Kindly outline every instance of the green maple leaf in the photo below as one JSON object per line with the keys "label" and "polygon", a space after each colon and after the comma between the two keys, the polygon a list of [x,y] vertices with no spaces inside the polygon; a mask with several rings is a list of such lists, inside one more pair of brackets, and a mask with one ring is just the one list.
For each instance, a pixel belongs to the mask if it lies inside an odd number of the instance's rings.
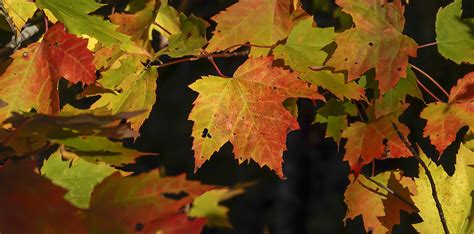
{"label": "green maple leaf", "polygon": [[113,24],[108,21],[103,20],[96,16],[88,15],[92,12],[103,6],[103,4],[98,3],[93,0],[36,0],[37,8],[50,10],[58,20],[64,23],[70,33],[80,36],[85,34],[96,39],[107,46],[119,45],[122,50],[137,53],[145,53],[144,51],[131,41],[130,37],[117,31],[116,30],[118,26]]}
{"label": "green maple leaf", "polygon": [[200,18],[193,15],[187,17],[182,12],[179,16],[180,22],[180,33],[170,35],[168,39],[170,44],[164,48],[157,53],[156,56],[159,56],[163,54],[167,54],[171,57],[181,57],[189,55],[199,55],[202,49],[201,48],[207,44],[206,33],[206,29],[209,25],[208,23]]}
{"label": "green maple leaf", "polygon": [[326,133],[325,137],[331,137],[338,143],[339,143],[342,133],[346,128],[348,124],[347,119],[347,115],[353,116],[357,116],[357,107],[349,101],[344,102],[334,99],[329,99],[324,105],[324,106],[318,109],[313,123],[327,123]]}
{"label": "green maple leaf", "polygon": [[463,62],[474,64],[474,38],[472,30],[474,26],[474,18],[465,19],[461,18],[462,10],[461,8],[462,4],[462,0],[455,0],[454,2],[439,10],[436,19],[436,39],[439,52],[445,57],[459,64]]}
{"label": "green maple leaf", "polygon": [[118,166],[122,166],[123,164],[134,163],[135,159],[143,155],[147,155],[149,153],[144,153],[137,151],[133,149],[125,148],[121,142],[115,142],[111,141],[105,137],[93,136],[86,136],[84,137],[78,137],[74,138],[62,139],[53,140],[53,142],[63,144],[66,150],[72,153],[89,162],[104,162],[108,164]]}
{"label": "green maple leaf", "polygon": [[378,118],[392,113],[400,110],[405,103],[406,96],[411,96],[423,100],[423,96],[417,84],[416,80],[416,76],[413,71],[409,68],[407,72],[407,78],[400,80],[395,87],[387,91],[382,97],[375,100],[375,117]]}
{"label": "green maple leaf", "polygon": [[92,109],[99,108],[105,108],[109,110],[114,114],[124,112],[143,111],[143,113],[128,119],[133,129],[138,131],[146,119],[147,119],[156,100],[156,80],[158,76],[156,67],[145,68],[137,57],[131,56],[133,57],[126,57],[120,60],[121,66],[115,69],[104,72],[103,77],[97,81],[105,88],[116,91],[116,93],[103,93],[100,99],[91,106]]}
{"label": "green maple leaf", "polygon": [[364,90],[353,82],[346,83],[344,75],[339,73],[333,73],[327,70],[319,71],[314,71],[309,68],[322,66],[328,55],[323,48],[332,42],[335,36],[334,28],[321,28],[313,27],[313,22],[312,18],[308,18],[297,23],[291,31],[285,44],[277,46],[273,51],[275,58],[283,59],[285,63],[300,74],[300,78],[311,83],[322,87],[330,91],[341,99],[346,98],[358,100],[364,98]]}
{"label": "green maple leaf", "polygon": [[95,185],[99,184],[102,180],[116,171],[117,170],[105,164],[101,164],[91,163],[79,158],[78,159],[63,161],[62,158],[60,150],[52,154],[49,159],[45,160],[41,169],[41,173],[55,184],[68,190],[68,192],[65,196],[65,199],[69,201],[74,205],[80,208],[87,208],[89,205],[90,196]]}
{"label": "green maple leaf", "polygon": [[297,71],[301,72],[310,70],[310,66],[322,66],[328,55],[329,54],[321,49],[333,42],[335,35],[334,28],[321,28],[313,27],[313,18],[308,18],[297,23],[291,31],[285,44],[283,45],[278,45],[273,51],[275,58],[282,59],[286,62],[284,63]]}

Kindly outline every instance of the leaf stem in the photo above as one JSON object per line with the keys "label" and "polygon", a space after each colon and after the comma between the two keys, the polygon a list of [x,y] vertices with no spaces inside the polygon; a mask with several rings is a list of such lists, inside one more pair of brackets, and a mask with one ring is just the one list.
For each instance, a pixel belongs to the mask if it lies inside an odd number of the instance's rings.
{"label": "leaf stem", "polygon": [[393,190],[384,185],[368,176],[362,173],[361,173],[365,178],[378,186],[397,198],[401,201],[408,205],[416,210],[418,210],[418,208],[412,203],[404,198],[400,195],[398,194]]}
{"label": "leaf stem", "polygon": [[240,56],[244,56],[248,55],[249,52],[250,51],[246,50],[244,51],[229,53],[223,52],[225,53],[207,54],[203,54],[193,57],[191,57],[183,58],[160,64],[156,64],[156,62],[152,62],[151,65],[153,65],[159,68],[168,66],[184,62],[200,60],[199,59],[207,58],[208,59],[209,57],[214,58],[224,58]]}
{"label": "leaf stem", "polygon": [[422,74],[426,77],[442,91],[446,96],[447,97],[449,98],[449,94],[436,80],[424,71],[416,66],[412,64],[409,65],[414,68],[416,70]]}
{"label": "leaf stem", "polygon": [[433,42],[421,45],[416,48],[419,49],[435,45],[437,45],[437,44],[436,40],[435,42]]}
{"label": "leaf stem", "polygon": [[208,57],[207,58],[211,63],[214,67],[218,74],[222,77],[229,77],[225,75],[224,75],[219,68],[214,60],[214,58],[206,51],[204,51],[204,55],[205,53]]}
{"label": "leaf stem", "polygon": [[449,230],[447,224],[444,214],[436,189],[436,185],[432,176],[425,162],[421,159],[419,155],[406,139],[398,128],[395,123],[392,122],[392,126],[395,131],[400,139],[413,155],[418,162],[423,168],[429,180],[430,185],[432,190],[432,196],[435,202],[441,222],[445,233],[449,234]]}
{"label": "leaf stem", "polygon": [[428,89],[417,79],[416,82],[417,80],[418,85],[420,85],[420,87],[432,97],[439,102],[443,102],[442,100],[435,95]]}

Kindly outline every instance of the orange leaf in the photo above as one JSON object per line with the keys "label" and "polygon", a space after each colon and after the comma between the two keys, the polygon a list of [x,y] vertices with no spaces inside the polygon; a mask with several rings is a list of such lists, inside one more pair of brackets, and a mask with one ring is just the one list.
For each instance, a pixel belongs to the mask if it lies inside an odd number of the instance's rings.
{"label": "orange leaf", "polygon": [[[180,213],[180,209],[186,205],[191,203],[196,197],[213,188],[213,186],[201,185],[199,182],[187,181],[184,175],[173,177],[160,178],[158,171],[155,170],[148,173],[130,177],[122,177],[118,172],[107,178],[100,184],[96,186],[92,194],[91,201],[86,223],[95,231],[99,233],[133,233],[139,231],[145,233],[151,233],[160,230],[163,234],[176,233],[200,233],[205,223],[205,219],[188,220],[187,214]],[[187,230],[193,230],[193,232],[184,232]]]}
{"label": "orange leaf", "polygon": [[[297,17],[301,19],[308,15],[299,6],[297,10],[294,10],[292,0],[242,0],[211,18],[218,24],[206,50],[209,52],[221,51],[233,46],[249,42],[256,45],[271,46],[280,40],[286,38],[294,25],[293,19]],[[267,53],[259,53],[259,55],[263,55]]]}
{"label": "orange leaf", "polygon": [[402,34],[405,20],[403,16],[404,8],[401,4],[400,0],[395,0],[391,3],[386,0],[337,0],[336,3],[341,6],[343,11],[351,15],[356,26],[337,35],[335,40],[338,46],[335,52],[327,63],[328,66],[334,67],[338,70],[348,70],[348,81],[354,80],[370,69],[375,67],[376,73],[376,78],[379,82],[379,88],[382,94],[395,86],[401,77],[406,77],[406,70],[408,62],[408,56],[416,57],[417,43],[409,37]]}
{"label": "orange leaf", "polygon": [[[396,131],[393,128],[390,115],[368,123],[357,122],[352,124],[343,132],[342,137],[347,138],[347,142],[345,146],[346,152],[344,158],[344,160],[348,161],[351,168],[355,173],[357,175],[362,167],[375,159],[394,158],[407,157],[412,156],[410,152],[399,138]],[[407,136],[409,131],[407,127],[399,123],[396,124],[398,128],[404,136]]]}
{"label": "orange leaf", "polygon": [[474,130],[474,120],[472,117],[474,114],[474,97],[473,93],[474,81],[474,72],[472,72],[459,79],[457,85],[452,88],[450,92],[449,103],[436,102],[430,104],[421,112],[420,116],[428,121],[424,129],[424,137],[429,137],[431,142],[436,148],[439,153],[442,153],[451,143],[455,141],[457,132],[464,126],[469,126],[470,130]]}
{"label": "orange leaf", "polygon": [[355,178],[354,174],[349,175],[350,182],[344,194],[346,204],[348,208],[345,220],[350,219],[354,219],[361,214],[366,232],[372,231],[372,233],[386,233],[392,231],[393,226],[400,223],[400,211],[405,211],[411,213],[418,211],[412,206],[405,203],[414,204],[409,195],[416,192],[413,179],[402,176],[399,170],[394,172],[385,172],[372,178],[374,180],[390,189],[405,200],[404,201],[388,192],[363,176]]}
{"label": "orange leaf", "polygon": [[296,119],[284,107],[282,103],[286,99],[292,97],[303,97],[315,99],[323,99],[325,98],[316,92],[316,88],[298,79],[296,74],[276,67],[272,67],[272,57],[262,57],[264,58],[249,59],[237,69],[233,78],[227,78],[212,76],[204,77],[189,86],[190,88],[199,93],[189,117],[194,123],[192,134],[194,140],[193,149],[195,153],[195,168],[197,169],[227,142],[229,141],[233,144],[235,157],[241,162],[252,159],[256,161],[262,167],[266,165],[283,178],[282,163],[282,155],[286,148],[286,136],[288,131],[300,129]]}

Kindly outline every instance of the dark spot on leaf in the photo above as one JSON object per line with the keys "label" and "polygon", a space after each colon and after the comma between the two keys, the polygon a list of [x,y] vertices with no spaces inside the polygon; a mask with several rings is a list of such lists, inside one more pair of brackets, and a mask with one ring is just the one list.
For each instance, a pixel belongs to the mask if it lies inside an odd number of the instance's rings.
{"label": "dark spot on leaf", "polygon": [[273,90],[276,90],[276,88],[277,87],[273,86]]}
{"label": "dark spot on leaf", "polygon": [[398,69],[397,67],[397,71],[401,71],[402,70],[400,66]]}
{"label": "dark spot on leaf", "polygon": [[348,61],[348,58],[345,58],[344,61]]}
{"label": "dark spot on leaf", "polygon": [[356,66],[358,63],[359,62],[355,62]]}
{"label": "dark spot on leaf", "polygon": [[25,58],[28,58],[28,52],[25,52],[21,55]]}
{"label": "dark spot on leaf", "polygon": [[166,198],[174,200],[181,200],[183,198],[187,197],[189,194],[183,191],[178,192],[180,193],[163,193],[163,196]]}
{"label": "dark spot on leaf", "polygon": [[386,145],[388,144],[388,139],[384,138],[383,140],[383,144]]}
{"label": "dark spot on leaf", "polygon": [[207,138],[212,138],[212,137],[209,132],[207,128],[205,128],[202,133],[202,137],[201,135],[202,138],[209,137]]}
{"label": "dark spot on leaf", "polygon": [[144,224],[140,223],[137,223],[135,226],[135,231],[142,231],[144,228]]}
{"label": "dark spot on leaf", "polygon": [[371,42],[370,41],[368,45],[370,46],[372,46],[375,45]]}
{"label": "dark spot on leaf", "polygon": [[60,43],[56,42],[55,41],[54,46],[58,47],[60,45],[58,44]]}

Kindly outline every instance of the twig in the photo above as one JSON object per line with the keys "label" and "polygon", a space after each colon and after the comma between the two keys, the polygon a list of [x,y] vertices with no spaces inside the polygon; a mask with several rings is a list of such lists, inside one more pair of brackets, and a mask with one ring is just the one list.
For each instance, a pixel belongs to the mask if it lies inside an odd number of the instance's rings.
{"label": "twig", "polygon": [[442,225],[445,233],[449,234],[449,230],[447,224],[442,207],[441,203],[440,203],[436,189],[436,185],[427,165],[425,163],[420,157],[419,155],[406,139],[398,128],[395,123],[392,122],[392,126],[395,131],[400,139],[413,155],[415,158],[423,168],[429,180],[430,185],[432,190],[432,196],[435,202]]}
{"label": "twig", "polygon": [[428,43],[423,45],[418,46],[417,49],[419,49],[427,47],[432,46],[437,44],[437,42],[430,42],[432,43]]}
{"label": "twig", "polygon": [[272,49],[276,47],[276,45],[269,46],[263,45],[258,45],[247,43],[243,43],[245,44],[240,44],[234,45],[224,50],[224,52],[228,52],[232,50],[233,49],[240,47],[251,47],[264,48],[268,48]]}
{"label": "twig", "polygon": [[248,55],[249,51],[247,50],[245,51],[229,53],[225,53],[207,54],[203,54],[193,57],[184,58],[168,62],[155,65],[153,62],[150,64],[155,66],[158,68],[164,67],[180,63],[185,62],[191,61],[195,61],[201,59],[210,57],[215,58],[223,58],[239,56],[244,56]]}
{"label": "twig", "polygon": [[366,175],[362,173],[361,173],[365,178],[378,186],[397,198],[401,201],[408,205],[416,210],[418,210],[418,208],[413,204],[409,201],[404,198],[391,189],[377,181]]}
{"label": "twig", "polygon": [[412,64],[409,65],[414,68],[416,70],[422,74],[426,77],[434,84],[449,98],[449,94],[435,79],[421,69]]}
{"label": "twig", "polygon": [[208,52],[204,50],[205,51],[203,51],[206,56],[207,54],[207,58],[211,63],[217,72],[221,77],[229,77],[225,75],[224,75],[219,68],[214,60],[214,59]]}
{"label": "twig", "polygon": [[420,85],[425,92],[426,92],[432,97],[439,102],[443,102],[442,100],[435,95],[428,89],[417,79],[416,82],[417,80],[418,85]]}
{"label": "twig", "polygon": [[159,24],[155,22],[152,24],[155,25],[161,29],[169,35],[172,35],[172,33],[170,32],[165,28]]}

